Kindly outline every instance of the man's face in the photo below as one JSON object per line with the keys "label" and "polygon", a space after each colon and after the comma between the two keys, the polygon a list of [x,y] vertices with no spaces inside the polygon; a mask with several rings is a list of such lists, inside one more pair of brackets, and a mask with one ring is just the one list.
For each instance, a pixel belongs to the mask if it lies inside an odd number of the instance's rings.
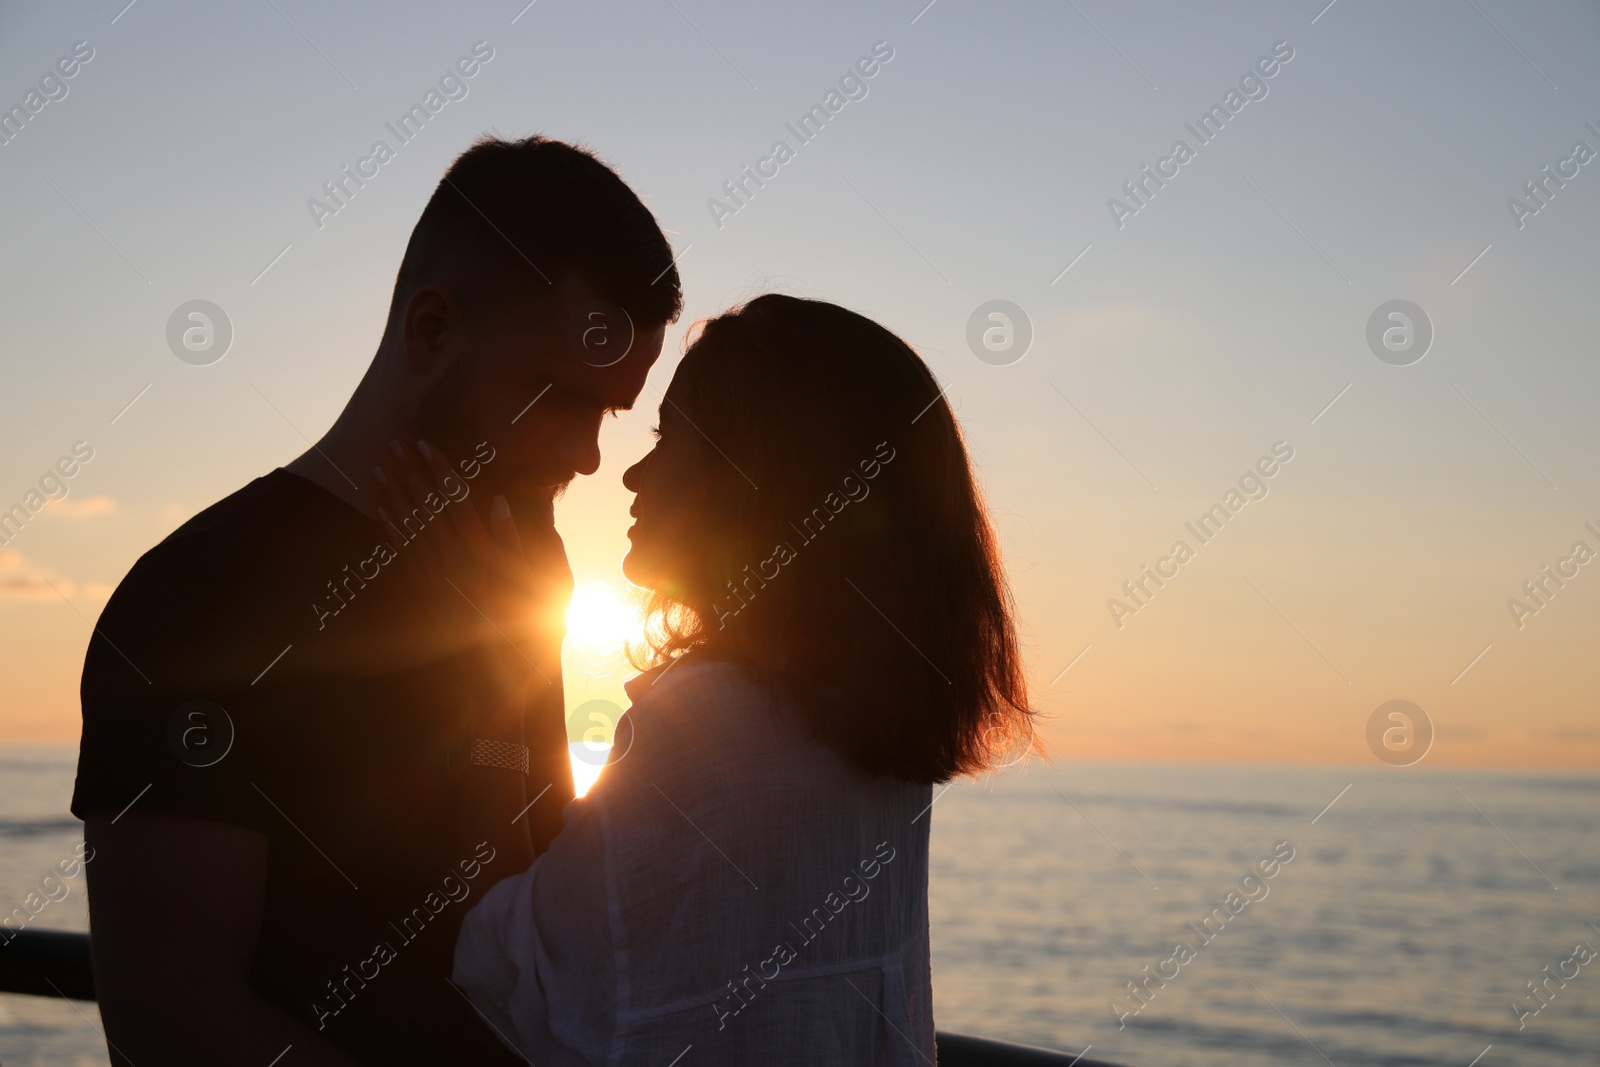
{"label": "man's face", "polygon": [[587,282],[567,275],[541,300],[507,308],[480,322],[468,321],[440,346],[450,362],[419,403],[418,428],[456,461],[470,457],[486,441],[494,458],[482,466],[478,486],[517,497],[548,496],[579,474],[593,474],[600,464],[599,429],[606,415],[632,407],[662,347],[665,325],[647,329],[630,324],[621,308],[602,302]]}

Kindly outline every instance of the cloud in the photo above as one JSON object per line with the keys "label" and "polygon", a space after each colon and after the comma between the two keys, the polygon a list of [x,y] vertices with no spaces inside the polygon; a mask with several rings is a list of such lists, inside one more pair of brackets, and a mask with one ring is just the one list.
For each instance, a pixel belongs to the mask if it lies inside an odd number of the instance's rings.
{"label": "cloud", "polygon": [[68,518],[87,518],[115,512],[117,508],[116,502],[109,496],[98,495],[79,500],[69,497],[65,497],[48,501],[43,509],[42,514]]}
{"label": "cloud", "polygon": [[78,583],[29,562],[17,551],[0,549],[0,599],[39,601],[78,596],[95,601],[103,601],[110,596],[113,587],[101,582]]}
{"label": "cloud", "polygon": [[47,580],[46,576],[28,564],[18,551],[0,550],[0,598],[36,600],[55,598],[56,592],[51,588],[50,581],[56,581],[56,587],[60,588],[60,581],[52,578]]}

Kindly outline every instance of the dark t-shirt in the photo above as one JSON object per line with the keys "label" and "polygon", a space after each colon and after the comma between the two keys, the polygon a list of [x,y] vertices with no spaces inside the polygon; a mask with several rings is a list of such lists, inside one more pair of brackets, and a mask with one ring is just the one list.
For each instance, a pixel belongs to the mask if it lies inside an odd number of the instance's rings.
{"label": "dark t-shirt", "polygon": [[[141,558],[108,602],[89,645],[82,682],[83,729],[73,814],[154,810],[256,830],[269,838],[264,910],[251,983],[255,992],[365,1063],[517,1064],[462,996],[446,984],[460,920],[495,879],[514,873],[491,848],[459,844],[458,808],[480,654],[462,635],[478,632],[470,604],[423,591],[396,554],[416,548],[307,479],[279,468],[201,513]],[[525,816],[540,850],[559,829],[561,807],[573,795],[557,673],[554,686],[534,682],[525,738],[530,749],[529,799],[550,787]]]}

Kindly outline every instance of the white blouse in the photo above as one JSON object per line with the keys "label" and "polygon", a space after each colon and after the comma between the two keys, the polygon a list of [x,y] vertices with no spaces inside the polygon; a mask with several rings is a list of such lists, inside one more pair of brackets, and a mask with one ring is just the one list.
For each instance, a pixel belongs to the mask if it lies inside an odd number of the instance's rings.
{"label": "white blouse", "polygon": [[626,684],[633,705],[619,724],[609,764],[587,794],[566,806],[562,832],[526,872],[495,885],[465,918],[456,949],[453,979],[509,1045],[539,1067],[572,1065],[833,1064],[934,1065],[927,901],[931,787],[891,778],[868,779],[810,736],[798,710],[729,664],[692,658],[656,675],[641,675]]}

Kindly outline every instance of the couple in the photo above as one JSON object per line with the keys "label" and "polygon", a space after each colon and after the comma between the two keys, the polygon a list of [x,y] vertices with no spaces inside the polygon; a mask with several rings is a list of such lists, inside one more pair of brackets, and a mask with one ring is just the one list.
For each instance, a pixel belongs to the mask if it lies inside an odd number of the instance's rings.
{"label": "couple", "polygon": [[551,503],[573,476],[597,471],[601,420],[634,405],[683,301],[670,248],[649,210],[613,171],[579,147],[536,138],[480,141],[450,167],[412,231],[376,356],[334,427],[308,452],[202,512],[141,558],[107,605],[89,645],[82,685],[84,724],[73,810],[85,823],[96,989],[114,1064],[632,1064],[931,1063],[935,1055],[928,939],[928,832],[934,784],[981,771],[1032,742],[1032,726],[999,556],[952,411],[920,357],[886,328],[834,304],[769,294],[708,321],[689,345],[660,404],[655,447],[623,475],[635,498],[625,574],[651,594],[650,668],[634,679],[606,768],[585,798],[573,799],[558,654],[572,581]]}

